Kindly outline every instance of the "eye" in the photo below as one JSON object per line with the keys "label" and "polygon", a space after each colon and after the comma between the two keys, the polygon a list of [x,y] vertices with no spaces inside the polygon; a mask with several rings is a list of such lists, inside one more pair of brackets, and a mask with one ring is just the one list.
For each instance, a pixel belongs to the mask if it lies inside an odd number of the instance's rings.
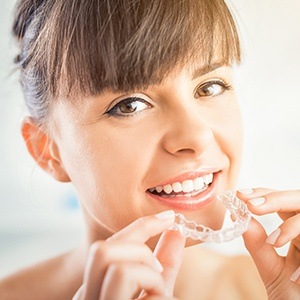
{"label": "eye", "polygon": [[145,100],[141,98],[135,97],[131,97],[120,101],[111,108],[106,113],[111,116],[122,117],[131,116],[136,114],[146,109],[148,109],[152,107],[152,105]]}
{"label": "eye", "polygon": [[233,87],[220,79],[213,79],[215,80],[211,80],[202,84],[196,89],[195,96],[196,98],[203,97],[214,97],[219,95],[223,93],[227,90],[231,90],[232,88]]}

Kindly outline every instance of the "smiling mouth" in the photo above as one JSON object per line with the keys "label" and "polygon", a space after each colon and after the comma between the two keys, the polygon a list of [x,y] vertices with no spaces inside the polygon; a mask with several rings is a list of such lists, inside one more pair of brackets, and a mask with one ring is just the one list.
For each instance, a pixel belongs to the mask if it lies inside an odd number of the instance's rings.
{"label": "smiling mouth", "polygon": [[157,186],[149,189],[148,190],[151,194],[159,196],[165,198],[188,197],[194,197],[201,193],[209,188],[214,179],[214,172],[206,175],[192,179],[185,180],[181,182],[176,182],[161,186]]}

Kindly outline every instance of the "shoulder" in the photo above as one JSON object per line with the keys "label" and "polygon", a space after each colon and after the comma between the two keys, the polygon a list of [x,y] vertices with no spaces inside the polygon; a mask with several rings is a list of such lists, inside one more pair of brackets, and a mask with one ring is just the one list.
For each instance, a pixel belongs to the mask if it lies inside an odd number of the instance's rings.
{"label": "shoulder", "polygon": [[[74,295],[82,280],[81,275],[76,275],[68,266],[68,258],[70,254],[65,254],[57,257],[52,258],[16,272],[0,280],[0,298],[7,300],[22,299],[26,300],[45,299],[43,300],[52,299],[70,299]],[[71,280],[74,280],[74,284],[70,285]]]}

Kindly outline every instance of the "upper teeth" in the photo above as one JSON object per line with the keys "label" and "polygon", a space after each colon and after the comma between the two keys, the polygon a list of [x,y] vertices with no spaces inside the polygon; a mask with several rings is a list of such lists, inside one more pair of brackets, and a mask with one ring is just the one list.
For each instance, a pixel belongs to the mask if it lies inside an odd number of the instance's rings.
{"label": "upper teeth", "polygon": [[181,182],[174,182],[174,183],[161,186],[158,186],[154,188],[149,189],[151,193],[152,192],[157,191],[155,192],[161,193],[163,190],[166,194],[170,194],[172,192],[178,193],[181,192],[189,193],[190,192],[200,190],[202,189],[213,181],[213,175],[212,173],[201,177],[199,177],[193,180],[185,180]]}

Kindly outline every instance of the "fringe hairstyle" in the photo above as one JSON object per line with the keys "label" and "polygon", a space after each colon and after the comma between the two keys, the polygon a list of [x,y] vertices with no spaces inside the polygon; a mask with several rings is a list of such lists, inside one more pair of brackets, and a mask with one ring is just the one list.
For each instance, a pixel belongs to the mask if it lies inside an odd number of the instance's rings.
{"label": "fringe hairstyle", "polygon": [[238,33],[231,13],[223,0],[74,0],[19,0],[16,7],[13,32],[19,43],[21,51],[15,60],[21,70],[21,81],[26,103],[33,118],[42,124],[47,121],[51,106],[54,100],[61,96],[72,99],[71,95],[78,94],[91,96],[101,94],[104,90],[121,91],[129,91],[142,88],[161,82],[166,75],[175,68],[197,60],[206,65],[210,65],[216,57],[227,65],[240,62],[241,57]]}

